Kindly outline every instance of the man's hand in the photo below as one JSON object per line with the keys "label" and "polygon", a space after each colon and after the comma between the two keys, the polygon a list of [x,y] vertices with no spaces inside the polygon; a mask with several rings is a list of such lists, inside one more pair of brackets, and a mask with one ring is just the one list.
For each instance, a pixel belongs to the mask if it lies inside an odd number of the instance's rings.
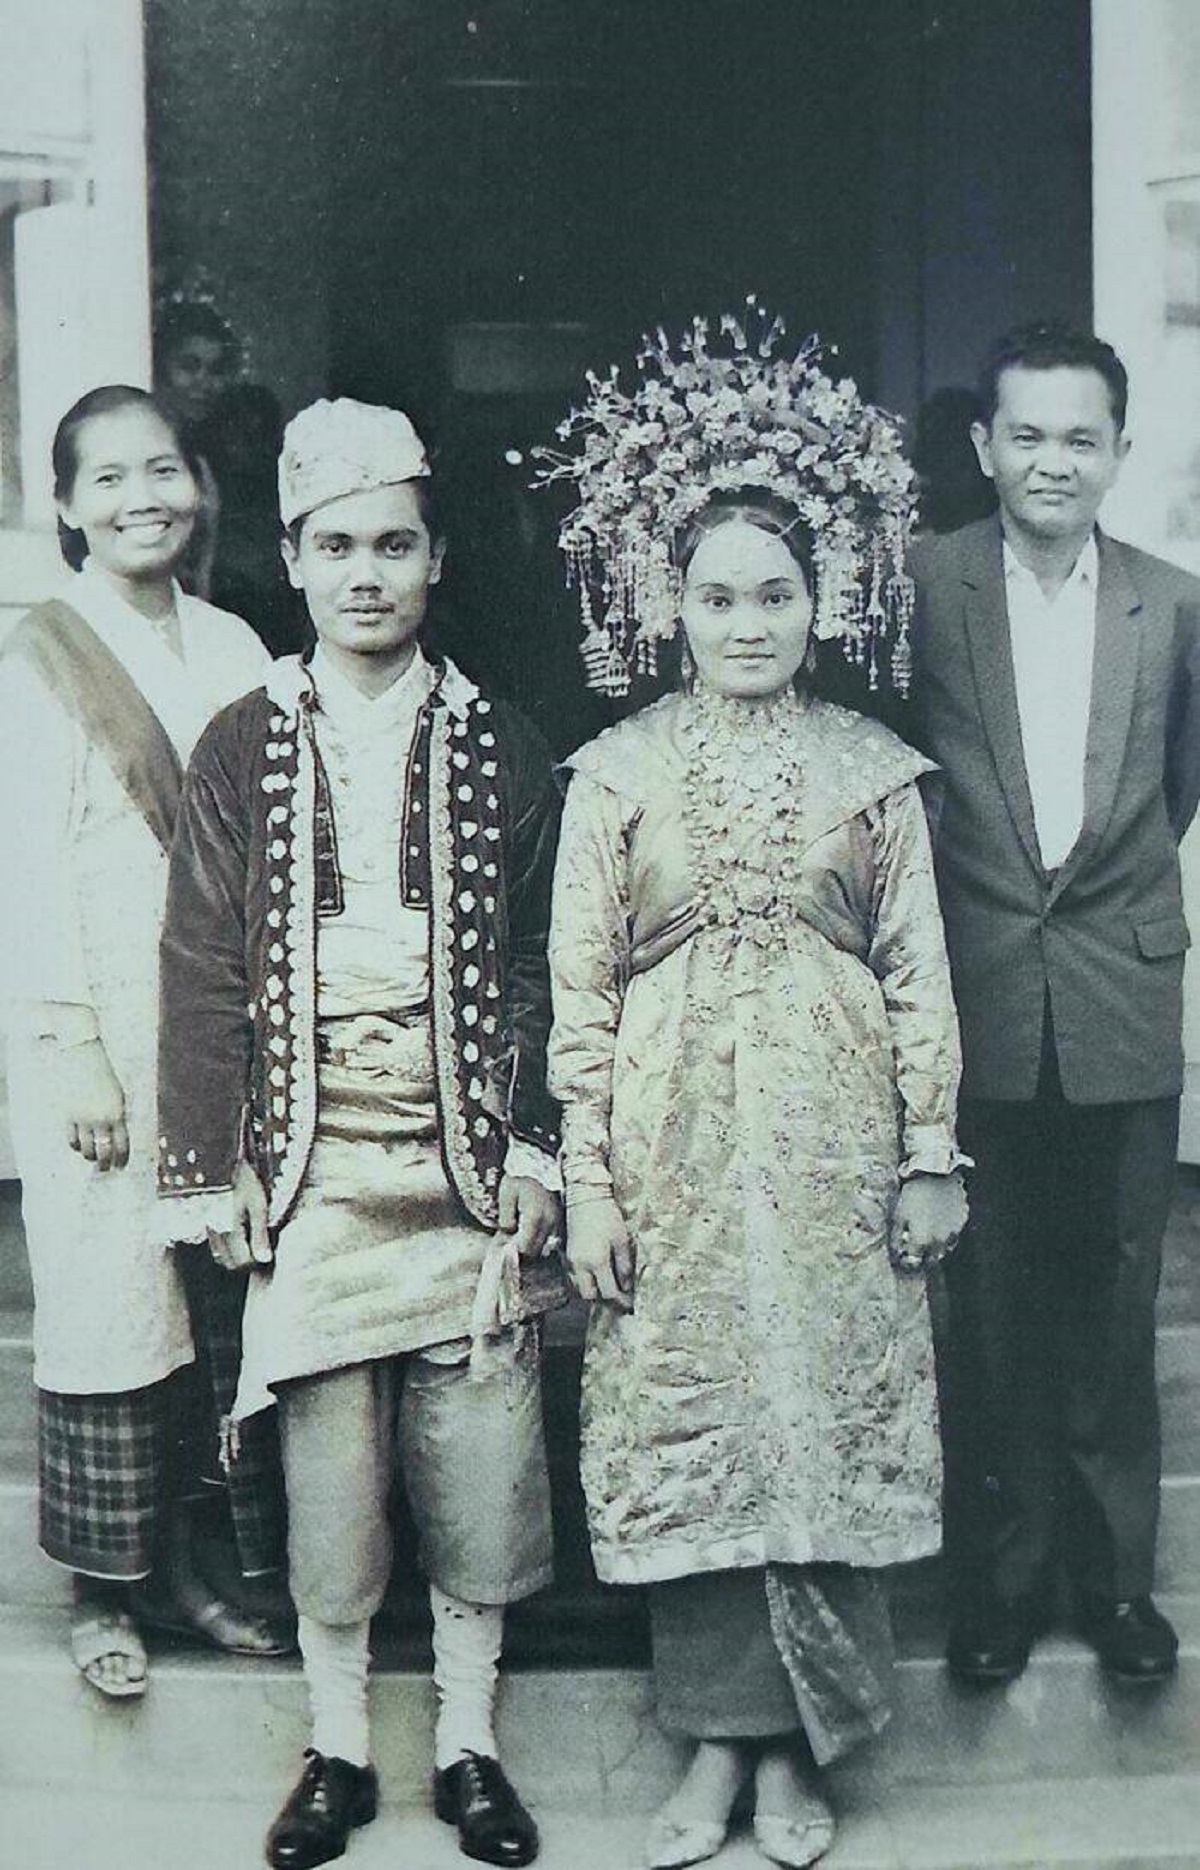
{"label": "man's hand", "polygon": [[561,1245],[561,1205],[559,1197],[532,1177],[502,1176],[498,1197],[498,1226],[500,1231],[513,1236],[519,1256],[529,1259],[538,1258],[550,1242]]}
{"label": "man's hand", "polygon": [[123,1090],[113,1071],[102,1041],[97,1037],[75,1046],[63,1048],[56,1054],[55,1067],[67,1121],[66,1130],[68,1144],[103,1172],[126,1167],[129,1157],[129,1142]]}
{"label": "man's hand", "polygon": [[892,1263],[900,1272],[925,1272],[941,1261],[954,1246],[967,1221],[967,1204],[961,1171],[948,1175],[917,1173],[901,1184],[892,1218],[889,1247]]}
{"label": "man's hand", "polygon": [[267,1199],[257,1175],[249,1164],[240,1162],[235,1172],[231,1197],[233,1223],[229,1232],[209,1231],[209,1246],[215,1262],[226,1271],[239,1271],[257,1264],[269,1265],[273,1257],[267,1226]]}
{"label": "man's hand", "polygon": [[602,1299],[625,1311],[633,1310],[635,1252],[621,1211],[611,1196],[582,1202],[571,1211],[568,1226],[568,1266],[571,1277],[581,1297],[589,1301]]}

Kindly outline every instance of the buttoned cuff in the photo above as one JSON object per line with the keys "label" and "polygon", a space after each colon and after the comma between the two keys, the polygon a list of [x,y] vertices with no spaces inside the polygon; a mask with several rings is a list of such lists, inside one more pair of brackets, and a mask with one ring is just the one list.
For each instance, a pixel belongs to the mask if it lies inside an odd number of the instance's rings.
{"label": "buttoned cuff", "polygon": [[506,1176],[527,1178],[535,1181],[550,1192],[559,1195],[563,1193],[563,1180],[557,1157],[517,1138],[508,1141],[504,1170]]}
{"label": "buttoned cuff", "polygon": [[615,1202],[615,1195],[610,1178],[597,1178],[582,1181],[574,1180],[568,1181],[565,1197],[565,1205],[568,1214],[577,1209],[595,1202],[602,1201]]}
{"label": "buttoned cuff", "polygon": [[958,1149],[955,1137],[940,1126],[910,1126],[905,1135],[906,1153],[899,1167],[899,1179],[904,1182],[919,1174],[926,1174],[944,1177],[954,1173],[958,1170],[975,1166],[973,1160]]}

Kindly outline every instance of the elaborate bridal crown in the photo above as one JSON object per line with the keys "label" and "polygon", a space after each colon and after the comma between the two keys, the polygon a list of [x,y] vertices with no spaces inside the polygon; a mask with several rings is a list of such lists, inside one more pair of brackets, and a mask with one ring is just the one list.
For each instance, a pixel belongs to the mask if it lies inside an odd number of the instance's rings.
{"label": "elaborate bridal crown", "polygon": [[614,696],[628,692],[633,667],[653,669],[658,643],[673,636],[678,624],[682,580],[674,561],[675,542],[716,491],[764,490],[792,504],[813,538],[816,636],[841,638],[851,659],[865,663],[874,687],[884,645],[894,686],[907,690],[912,586],[903,566],[915,503],[914,472],[904,456],[898,420],[864,401],[850,377],[835,380],[821,368],[826,353],[815,336],[792,352],[783,346],[785,327],[748,298],[744,317],[723,316],[714,335],[707,320],[696,317],[674,350],[663,329],[644,341],[636,363],[639,381],[626,393],[613,366],[605,377],[589,371],[587,400],[556,431],[571,450],[538,449],[534,485],[572,481],[579,501],[562,525],[558,540],[567,560],[569,581],[579,594],[584,635],[582,651],[590,685]]}

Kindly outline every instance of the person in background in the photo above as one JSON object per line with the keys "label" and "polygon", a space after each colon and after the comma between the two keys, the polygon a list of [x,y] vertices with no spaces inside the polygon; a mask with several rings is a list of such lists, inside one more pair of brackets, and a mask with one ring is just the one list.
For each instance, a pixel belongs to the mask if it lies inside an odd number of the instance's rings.
{"label": "person in background", "polygon": [[570,1269],[591,1310],[583,1375],[582,1468],[596,1569],[605,1582],[648,1585],[659,1720],[695,1743],[686,1777],[653,1821],[646,1860],[664,1870],[716,1854],[742,1786],[753,1785],[755,1839],[768,1858],[803,1867],[829,1849],[835,1828],[819,1770],[878,1732],[889,1717],[890,1633],[879,1568],[936,1551],[940,1538],[940,1466],[925,1272],[951,1247],[964,1217],[954,1120],[959,1048],[919,780],[930,764],[877,723],[817,698],[811,687],[815,638],[839,638],[877,667],[890,613],[903,677],[904,552],[913,496],[895,425],[820,370],[814,349],[773,356],[777,333],[723,320],[720,345],[699,320],[675,356],[660,333],[629,396],[601,377],[564,431],[578,452],[550,456],[549,477],[575,480],[580,498],[561,538],[582,595],[590,669],[613,692],[682,626],[685,686],[572,754],[552,917],[551,1087],[561,1100]]}
{"label": "person in background", "polygon": [[1175,1162],[1182,1070],[1181,983],[1188,940],[1177,850],[1200,795],[1200,582],[1169,564],[1106,536],[1096,516],[1126,457],[1126,372],[1112,348],[1090,334],[1040,324],[1008,334],[985,363],[973,445],[998,498],[999,515],[920,542],[912,558],[916,578],[914,736],[942,768],[943,798],[934,849],[963,1041],[962,1142],[973,1158],[970,1228],[947,1272],[950,1331],[946,1397],[947,1539],[955,1601],[947,1661],[969,1683],[1007,1683],[1023,1671],[1036,1635],[1053,1619],[1059,1572],[1065,1569],[1078,1621],[1111,1676],[1136,1683],[1161,1681],[1176,1669],[1176,1634],[1152,1601],[1161,1449],[1155,1383],[1155,1299]]}
{"label": "person in background", "polygon": [[[71,1654],[90,1685],[109,1697],[142,1695],[148,1666],[140,1624],[164,1619],[240,1653],[277,1654],[290,1645],[268,1626],[216,1601],[192,1565],[186,1513],[172,1493],[192,1340],[182,1267],[159,1233],[155,1192],[158,945],[182,767],[207,720],[219,707],[261,681],[267,657],[243,622],[183,593],[174,578],[194,523],[200,493],[185,443],[161,407],[142,389],[111,385],[89,392],[64,415],[52,444],[62,550],[71,572],[56,595],[19,621],[0,649],[2,934],[12,1129],[35,1292],[34,1379],[37,1389],[41,1547],[74,1574]],[[156,1601],[137,1587],[155,1573]]]}
{"label": "person in background", "polygon": [[301,622],[278,553],[275,470],[283,424],[278,399],[265,385],[244,380],[243,347],[231,322],[205,292],[180,290],[167,296],[157,308],[154,330],[154,373],[156,393],[177,424],[198,465],[202,494],[201,507],[180,578],[186,588],[247,619],[273,656],[301,648]]}
{"label": "person in background", "polygon": [[207,599],[211,594],[221,509],[220,490],[206,451],[207,430],[223,392],[238,378],[242,350],[231,325],[207,297],[179,292],[170,295],[156,311],[153,335],[153,372],[156,395],[191,453],[201,497],[188,546],[180,566],[180,583],[191,593]]}
{"label": "person in background", "polygon": [[507,1866],[533,1860],[538,1832],[498,1762],[492,1719],[505,1606],[549,1582],[552,1544],[540,1398],[540,1313],[565,1292],[542,1253],[559,1228],[556,1113],[544,1087],[549,991],[545,950],[558,805],[547,748],[511,708],[489,699],[450,662],[430,663],[418,643],[443,557],[425,449],[403,413],[346,399],[312,405],[288,424],[278,473],[286,564],[318,639],[310,662],[284,658],[263,688],[222,713],[200,741],[186,780],[162,945],[161,1186],[173,1230],[211,1242],[222,1265],[251,1267],[231,1445],[267,1409],[278,1411],[289,1511],[289,1571],[314,1722],[305,1768],[267,1835],[267,1859],[281,1870],[302,1870],[342,1854],[351,1830],[374,1818],[378,1796],[367,1713],[369,1629],[392,1566],[387,1501],[398,1470],[413,1506],[430,1587],[438,1713],[434,1799],[468,1856]]}

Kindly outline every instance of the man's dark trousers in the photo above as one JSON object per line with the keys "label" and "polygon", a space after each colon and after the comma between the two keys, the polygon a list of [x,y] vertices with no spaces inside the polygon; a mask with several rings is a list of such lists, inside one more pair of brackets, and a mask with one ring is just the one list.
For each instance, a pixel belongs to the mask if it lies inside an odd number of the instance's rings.
{"label": "man's dark trousers", "polygon": [[951,1327],[946,1374],[946,1544],[959,1602],[1047,1600],[1060,1564],[1076,1591],[1088,1598],[1125,1600],[1151,1593],[1162,1465],[1155,1373],[1155,1301],[1177,1149],[1179,1099],[1096,1105],[1070,1104],[1062,1094],[1051,1020],[1047,1014],[1036,1096],[1025,1102],[963,1101],[960,1140],[976,1164],[969,1177],[972,1220],[946,1271]]}

